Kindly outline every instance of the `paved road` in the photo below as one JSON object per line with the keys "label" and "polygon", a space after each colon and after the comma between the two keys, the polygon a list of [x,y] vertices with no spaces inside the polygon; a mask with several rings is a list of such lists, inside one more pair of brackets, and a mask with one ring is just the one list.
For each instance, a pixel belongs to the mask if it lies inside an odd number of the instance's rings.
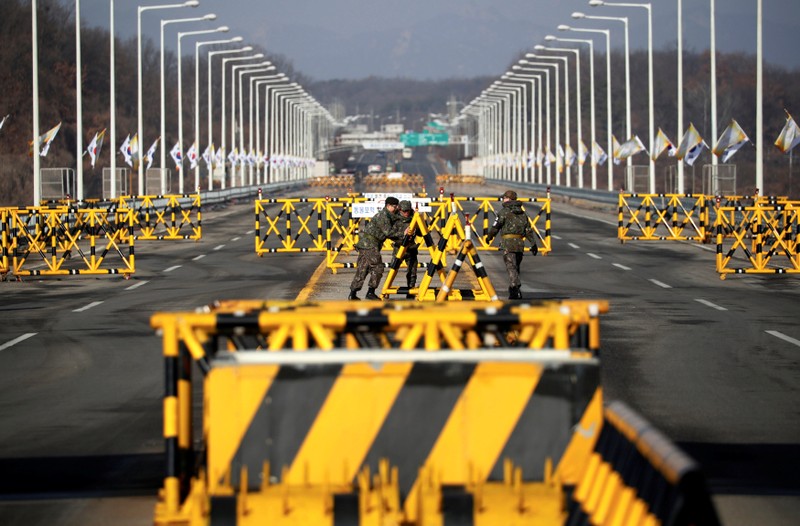
{"label": "paved road", "polygon": [[[255,256],[253,248],[253,213],[249,203],[204,215],[203,242],[137,243],[137,274],[129,282],[116,278],[47,279],[2,283],[0,346],[0,471],[6,475],[0,485],[0,524],[106,524],[110,513],[117,525],[151,523],[154,491],[161,477],[161,401],[163,382],[160,341],[149,327],[149,317],[157,310],[190,310],[218,299],[290,299],[296,297],[323,258],[312,254]],[[800,513],[800,485],[795,481],[799,461],[800,326],[796,323],[800,285],[798,278],[731,277],[721,282],[713,271],[713,252],[687,243],[618,243],[613,211],[588,211],[556,204],[553,213],[554,252],[546,257],[526,256],[522,266],[525,298],[607,298],[612,310],[602,321],[603,384],[607,398],[628,402],[707,465],[712,484],[723,492],[716,500],[726,524],[793,524]],[[333,276],[326,273],[315,287],[311,298],[345,298],[352,270]],[[508,288],[500,257],[491,254],[482,258],[498,291]],[[498,188],[480,188],[476,194],[497,195]],[[772,496],[742,497],[765,492]]]}

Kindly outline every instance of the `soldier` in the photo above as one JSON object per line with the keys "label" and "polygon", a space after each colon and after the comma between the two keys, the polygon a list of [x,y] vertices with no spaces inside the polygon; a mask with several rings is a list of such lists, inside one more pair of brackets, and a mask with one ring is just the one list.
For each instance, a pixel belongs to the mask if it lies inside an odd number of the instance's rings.
{"label": "soldier", "polygon": [[404,259],[407,265],[407,271],[406,275],[408,288],[411,289],[415,287],[417,278],[418,256],[418,245],[414,240],[414,233],[404,234],[410,231],[410,225],[414,216],[414,211],[410,201],[406,200],[399,201],[399,211],[395,228],[395,234],[401,238],[400,242],[405,246],[405,252]]}
{"label": "soldier", "polygon": [[348,300],[359,300],[357,293],[361,289],[368,273],[370,277],[368,285],[368,291],[365,298],[371,300],[381,299],[374,293],[378,286],[384,270],[383,263],[380,251],[387,238],[397,241],[401,237],[393,230],[394,224],[397,220],[396,212],[399,202],[397,198],[390,196],[385,199],[385,207],[375,214],[364,230],[355,246],[359,253],[356,265],[357,269],[350,287],[351,291]]}
{"label": "soldier", "polygon": [[497,233],[502,232],[502,239],[500,247],[503,251],[503,257],[509,277],[510,284],[509,289],[509,299],[523,299],[520,291],[521,285],[519,271],[524,251],[524,239],[528,239],[532,243],[531,252],[535,255],[539,252],[535,240],[535,235],[531,227],[527,216],[523,210],[521,203],[517,201],[517,193],[509,189],[502,196],[502,209],[498,212],[496,220],[490,229],[487,236],[487,242],[491,243]]}

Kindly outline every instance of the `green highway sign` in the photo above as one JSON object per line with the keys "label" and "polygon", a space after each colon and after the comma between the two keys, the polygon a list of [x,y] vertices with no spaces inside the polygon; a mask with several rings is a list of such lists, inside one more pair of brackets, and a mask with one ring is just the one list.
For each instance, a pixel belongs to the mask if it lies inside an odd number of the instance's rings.
{"label": "green highway sign", "polygon": [[447,145],[449,142],[449,134],[445,133],[419,133],[413,132],[400,135],[400,141],[407,147],[411,147],[433,145]]}

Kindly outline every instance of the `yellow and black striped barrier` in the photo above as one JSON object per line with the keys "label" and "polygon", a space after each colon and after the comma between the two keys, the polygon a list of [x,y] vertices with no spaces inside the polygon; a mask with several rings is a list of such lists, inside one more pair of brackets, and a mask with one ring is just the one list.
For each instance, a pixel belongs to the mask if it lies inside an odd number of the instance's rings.
{"label": "yellow and black striped barrier", "polygon": [[683,194],[626,194],[621,192],[619,196],[617,237],[622,243],[626,241],[669,240],[691,240],[703,243],[710,239],[709,223],[708,197],[703,195]]}
{"label": "yellow and black striped barrier", "polygon": [[474,175],[452,174],[440,174],[436,176],[436,181],[437,185],[456,184],[466,184],[485,185],[486,182],[485,177]]}
{"label": "yellow and black striped barrier", "polygon": [[47,276],[119,274],[127,278],[135,272],[133,229],[134,225],[134,212],[128,209],[82,208],[75,206],[58,206],[54,207],[24,207],[3,209],[1,217],[0,238],[2,242],[2,257],[0,261],[0,271],[5,277],[9,272],[18,277],[27,276]]}
{"label": "yellow and black striped barrier", "polygon": [[118,199],[119,207],[133,209],[135,216],[135,236],[137,240],[202,240],[202,214],[201,199],[199,194],[185,194],[183,195],[165,195],[123,196]]}

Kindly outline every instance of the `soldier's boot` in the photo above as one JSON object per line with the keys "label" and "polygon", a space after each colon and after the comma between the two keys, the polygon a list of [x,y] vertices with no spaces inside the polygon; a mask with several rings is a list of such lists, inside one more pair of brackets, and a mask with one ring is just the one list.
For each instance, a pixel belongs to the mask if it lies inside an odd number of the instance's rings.
{"label": "soldier's boot", "polygon": [[521,291],[521,287],[517,286],[519,287],[513,287],[513,299],[522,299]]}
{"label": "soldier's boot", "polygon": [[407,279],[407,285],[409,289],[411,289],[415,287],[416,283],[416,277],[412,276],[408,276]]}
{"label": "soldier's boot", "polygon": [[375,288],[368,288],[367,295],[366,293],[365,299],[370,300],[379,300],[380,298],[376,295],[375,290]]}
{"label": "soldier's boot", "polygon": [[359,292],[355,290],[351,290],[349,297],[348,295],[348,300],[359,300],[361,299],[357,296],[357,292]]}

